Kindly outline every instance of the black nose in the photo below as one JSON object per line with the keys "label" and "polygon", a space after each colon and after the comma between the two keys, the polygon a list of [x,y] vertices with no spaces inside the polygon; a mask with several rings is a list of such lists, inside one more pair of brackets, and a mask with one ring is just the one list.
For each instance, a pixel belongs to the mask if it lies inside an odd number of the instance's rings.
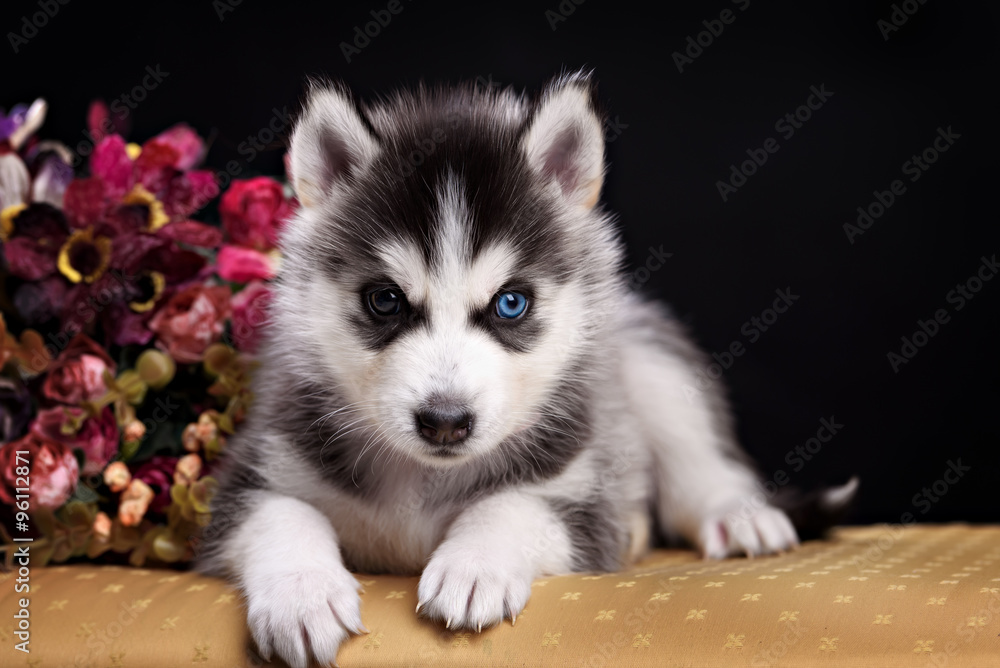
{"label": "black nose", "polygon": [[472,414],[463,409],[441,407],[424,409],[416,413],[417,429],[424,438],[439,445],[450,445],[466,439],[471,429]]}

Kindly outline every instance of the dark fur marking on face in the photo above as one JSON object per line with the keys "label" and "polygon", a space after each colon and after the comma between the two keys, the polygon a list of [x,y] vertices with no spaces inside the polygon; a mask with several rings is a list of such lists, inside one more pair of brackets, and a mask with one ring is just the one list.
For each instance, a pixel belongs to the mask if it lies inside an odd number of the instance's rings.
{"label": "dark fur marking on face", "polygon": [[625,549],[625,537],[619,521],[608,512],[611,507],[607,502],[595,501],[583,501],[564,499],[552,499],[549,503],[553,510],[565,525],[573,548],[573,570],[577,572],[595,571],[600,572],[611,572],[620,570]]}
{"label": "dark fur marking on face", "polygon": [[488,93],[471,88],[454,90],[421,90],[400,101],[404,113],[394,112],[394,123],[379,135],[379,155],[366,171],[351,175],[349,186],[317,234],[317,241],[303,251],[313,258],[312,265],[337,282],[343,282],[345,273],[365,281],[384,271],[377,250],[388,242],[416,248],[431,268],[440,260],[437,242],[441,217],[439,197],[448,179],[455,175],[461,185],[471,259],[495,243],[511,244],[517,254],[519,267],[559,283],[573,273],[574,265],[564,244],[563,232],[556,227],[557,201],[539,183],[522,150],[521,141],[530,119],[498,121],[496,116],[483,114],[482,109],[492,109]]}
{"label": "dark fur marking on face", "polygon": [[425,322],[423,309],[410,303],[400,288],[395,286],[402,299],[399,313],[383,316],[373,313],[368,304],[368,296],[370,292],[381,287],[391,287],[386,280],[367,285],[359,291],[360,303],[355,313],[345,314],[351,323],[356,335],[367,349],[375,351],[383,350],[399,336],[420,326]]}

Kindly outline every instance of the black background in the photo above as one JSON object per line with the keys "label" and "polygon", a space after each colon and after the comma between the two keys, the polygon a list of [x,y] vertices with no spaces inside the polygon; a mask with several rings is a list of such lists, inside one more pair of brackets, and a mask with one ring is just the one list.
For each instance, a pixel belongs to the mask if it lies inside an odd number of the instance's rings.
{"label": "black background", "polygon": [[[599,96],[620,131],[609,132],[605,204],[618,213],[634,267],[646,261],[651,246],[673,254],[642,288],[671,302],[709,352],[720,352],[739,340],[747,349],[725,372],[743,441],[769,479],[783,469],[796,487],[841,482],[854,472],[862,477],[862,495],[852,520],[897,522],[908,511],[922,520],[999,521],[998,484],[998,278],[958,311],[945,295],[1000,250],[994,201],[997,184],[997,10],[985,3],[928,1],[885,39],[877,23],[894,12],[889,2],[764,3],[760,0],[644,5],[588,0],[554,22],[560,0],[523,5],[505,2],[453,5],[403,1],[403,8],[348,64],[340,46],[388,3],[211,2],[106,4],[71,0],[15,53],[9,41],[40,8],[36,1],[3,3],[0,107],[44,96],[52,107],[42,135],[74,145],[84,139],[86,108],[92,97],[112,101],[141,83],[148,65],[169,74],[129,115],[130,139],[140,142],[177,121],[187,121],[212,142],[206,164],[219,170],[235,159],[241,176],[281,173],[281,142],[247,163],[239,145],[267,126],[276,109],[296,110],[307,74],[342,79],[364,98],[419,81],[475,80],[533,90],[565,68],[591,67],[600,83]],[[913,359],[894,372],[886,357],[941,307],[952,317]],[[772,136],[781,148],[724,203],[715,184]],[[851,245],[842,226],[899,178],[907,191]],[[901,171],[903,163],[932,144],[940,126],[961,136],[916,183]],[[736,19],[680,73],[672,57],[728,7]],[[744,323],[770,306],[779,287],[800,297],[754,344],[740,331]],[[806,102],[812,85],[834,93],[790,139],[775,131],[775,121]],[[845,426],[797,472],[785,455],[815,435],[823,417]],[[935,503],[914,505],[914,498],[957,460],[972,468]]]}

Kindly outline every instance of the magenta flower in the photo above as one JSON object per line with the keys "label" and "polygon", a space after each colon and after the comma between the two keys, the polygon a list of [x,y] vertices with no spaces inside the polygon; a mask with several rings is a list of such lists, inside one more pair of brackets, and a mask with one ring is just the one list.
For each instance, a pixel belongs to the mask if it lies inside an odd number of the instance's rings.
{"label": "magenta flower", "polygon": [[112,407],[105,407],[98,416],[85,419],[77,430],[72,427],[85,415],[85,410],[78,407],[57,406],[52,408],[40,410],[30,429],[39,438],[61,443],[71,450],[78,449],[83,451],[85,459],[81,474],[86,475],[96,475],[101,473],[105,466],[118,451],[119,432]]}
{"label": "magenta flower", "polygon": [[179,457],[155,456],[133,471],[132,476],[133,480],[141,480],[152,488],[155,495],[148,508],[154,512],[162,512],[170,503],[170,488],[173,482],[173,474],[176,468]]}
{"label": "magenta flower", "polygon": [[267,321],[268,315],[267,309],[272,297],[271,291],[266,284],[260,281],[252,281],[243,288],[232,300],[232,335],[237,348],[246,352],[255,352]]}
{"label": "magenta flower", "polygon": [[278,261],[275,255],[263,253],[254,249],[230,245],[221,247],[216,259],[216,270],[219,276],[225,280],[234,282],[243,283],[255,280],[265,280],[273,278],[277,272]]}
{"label": "magenta flower", "polygon": [[232,243],[246,248],[250,248],[265,252],[275,248],[280,231],[287,219],[295,212],[296,202],[285,198],[281,184],[269,177],[257,177],[246,180],[234,180],[220,200],[219,210],[223,225]]}

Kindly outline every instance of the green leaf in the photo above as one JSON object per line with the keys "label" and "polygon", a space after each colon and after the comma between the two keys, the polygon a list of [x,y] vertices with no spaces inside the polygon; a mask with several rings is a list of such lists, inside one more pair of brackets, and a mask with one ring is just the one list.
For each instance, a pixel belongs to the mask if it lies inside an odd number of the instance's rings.
{"label": "green leaf", "polygon": [[120,452],[122,460],[127,462],[138,452],[142,443],[141,439],[136,441],[127,441],[123,443],[120,449]]}

